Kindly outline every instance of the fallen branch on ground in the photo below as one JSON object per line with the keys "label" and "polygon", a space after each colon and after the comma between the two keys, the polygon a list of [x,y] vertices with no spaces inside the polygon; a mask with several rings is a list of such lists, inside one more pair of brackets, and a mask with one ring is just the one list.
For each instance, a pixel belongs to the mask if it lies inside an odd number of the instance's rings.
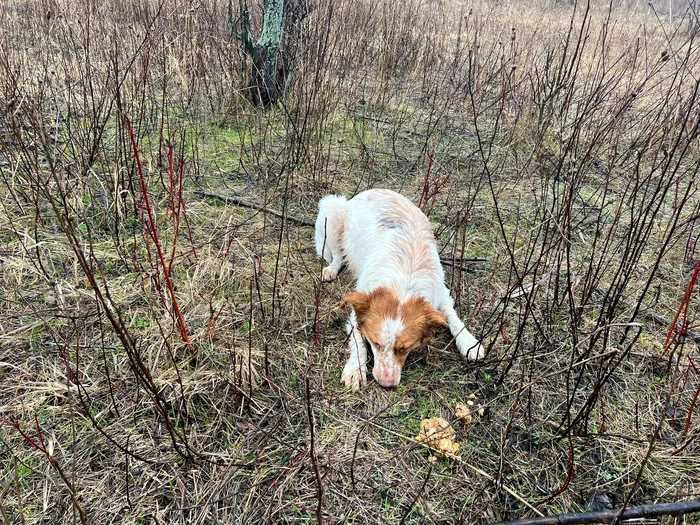
{"label": "fallen branch on ground", "polygon": [[[573,525],[597,523],[610,523],[617,519],[620,509],[609,510],[541,517],[510,521],[496,524],[497,525]],[[669,503],[653,504],[635,507],[630,507],[624,510],[619,517],[619,520],[650,518],[662,516],[678,516],[696,512],[700,512],[700,499]]]}
{"label": "fallen branch on ground", "polygon": [[[653,312],[642,312],[642,316],[646,318],[650,319],[660,324],[670,327],[672,326],[672,321],[669,319],[663,316]],[[686,338],[691,340],[696,343],[700,343],[700,333],[690,330],[679,330],[677,336]]]}
{"label": "fallen branch on ground", "polygon": [[295,222],[301,225],[315,227],[315,222],[310,219],[299,218],[267,207],[260,204],[233,196],[228,196],[205,191],[198,191],[197,194],[201,196],[213,198],[232,203],[241,206],[259,210],[272,215],[283,218],[289,221]]}

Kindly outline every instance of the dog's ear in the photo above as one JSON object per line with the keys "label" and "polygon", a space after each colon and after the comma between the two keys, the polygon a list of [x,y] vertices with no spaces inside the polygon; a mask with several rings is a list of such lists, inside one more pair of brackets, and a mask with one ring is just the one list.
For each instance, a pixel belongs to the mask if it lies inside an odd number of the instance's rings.
{"label": "dog's ear", "polygon": [[370,297],[368,294],[360,292],[349,292],[343,299],[340,304],[341,308],[345,308],[349,304],[355,312],[358,323],[362,323],[368,314],[370,309]]}
{"label": "dog's ear", "polygon": [[407,340],[405,345],[409,346],[413,346],[417,343],[422,346],[427,345],[437,329],[441,327],[447,327],[448,324],[443,314],[422,298],[411,298],[402,307],[402,316],[407,327],[406,334]]}
{"label": "dog's ear", "polygon": [[439,328],[447,328],[448,324],[443,314],[438,310],[430,306],[425,312],[422,321],[423,325],[422,344],[424,345],[428,344],[435,332]]}

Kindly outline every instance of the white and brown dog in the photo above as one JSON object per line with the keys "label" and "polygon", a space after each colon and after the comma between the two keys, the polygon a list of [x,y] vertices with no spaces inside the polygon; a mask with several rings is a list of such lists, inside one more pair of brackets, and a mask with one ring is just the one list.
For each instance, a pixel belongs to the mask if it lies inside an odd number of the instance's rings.
{"label": "white and brown dog", "polygon": [[399,385],[403,365],[409,352],[418,347],[426,345],[438,327],[449,327],[462,356],[474,360],[484,356],[484,348],[466,328],[454,310],[453,301],[445,284],[443,271],[429,220],[412,202],[395,192],[384,189],[373,189],[361,193],[350,200],[340,196],[330,195],[319,201],[319,212],[315,227],[315,240],[318,256],[329,262],[322,272],[322,281],[333,281],[345,264],[357,280],[356,291],[345,296],[340,306],[351,305],[352,310],[347,326],[349,340],[350,356],[340,378],[346,386],[356,389],[366,381],[367,350],[363,338],[370,343],[374,356],[373,376],[384,388]]}

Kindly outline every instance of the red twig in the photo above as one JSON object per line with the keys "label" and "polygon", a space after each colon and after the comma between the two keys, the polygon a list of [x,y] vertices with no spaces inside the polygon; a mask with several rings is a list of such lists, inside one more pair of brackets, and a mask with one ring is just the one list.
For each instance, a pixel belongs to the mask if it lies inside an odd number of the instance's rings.
{"label": "red twig", "polygon": [[687,437],[690,427],[691,422],[695,407],[697,403],[700,396],[700,384],[695,393],[692,401],[689,407],[684,429],[684,437]]}
{"label": "red twig", "polygon": [[290,470],[305,456],[306,452],[303,450],[290,460],[285,467],[285,472],[277,476],[270,485],[270,490],[272,490],[279,482],[282,478],[284,474]]}
{"label": "red twig", "polygon": [[[173,232],[172,246],[167,268],[168,274],[171,274],[172,266],[174,262],[177,244],[179,230],[181,206],[180,205],[181,201],[179,198],[176,206],[175,200],[175,188],[174,161],[173,162],[174,147],[172,144],[168,144],[168,162],[169,194],[169,206],[171,211],[174,231]],[[182,182],[182,178],[180,175],[180,183]]]}
{"label": "red twig", "polygon": [[[191,229],[186,210],[186,204],[183,198],[184,176],[184,170],[185,162],[181,157],[179,161],[177,179],[175,175],[174,145],[168,143],[167,147],[168,165],[167,169],[169,182],[169,208],[171,212],[174,229],[172,247],[168,265],[168,273],[171,273],[172,267],[174,262],[181,221],[183,218],[187,227],[188,235],[192,252],[196,256],[196,252]],[[177,193],[175,190],[177,185]]]}
{"label": "red twig", "polygon": [[[684,334],[687,329],[687,324],[690,299],[696,285],[698,277],[700,276],[700,262],[697,262],[694,267],[693,273],[677,311],[669,329],[667,337],[664,344],[664,353],[670,348],[671,344],[680,338]],[[683,317],[683,320],[680,327],[677,325],[682,313]]]}
{"label": "red twig", "polygon": [[125,120],[129,133],[132,146],[134,153],[140,180],[140,186],[147,214],[147,231],[155,244],[168,289],[170,294],[173,307],[182,338],[188,346],[191,352],[194,352],[194,347],[189,337],[184,320],[179,307],[163,252],[157,231],[154,217],[149,198],[144,175],[136,141],[132,126],[129,119],[125,118]]}
{"label": "red twig", "polygon": [[179,174],[179,178],[178,201],[182,211],[182,217],[184,220],[187,227],[190,244],[192,252],[196,258],[197,256],[191,228],[187,213],[186,203],[183,197],[184,173],[184,167],[185,165],[184,160],[180,159]]}
{"label": "red twig", "polygon": [[46,449],[42,447],[38,444],[22,430],[18,423],[5,418],[0,418],[0,423],[10,426],[14,429],[21,435],[25,442],[48,457],[49,457]]}
{"label": "red twig", "polygon": [[321,295],[319,291],[320,290],[316,290],[315,299],[315,315],[313,347],[317,347],[319,342],[321,330],[321,315],[320,311]]}
{"label": "red twig", "polygon": [[168,142],[165,147],[167,148],[167,154],[168,164],[167,171],[169,183],[169,193],[168,206],[172,214],[174,215],[176,214],[174,197],[174,189],[175,185],[174,174],[173,160],[174,154],[174,145]]}
{"label": "red twig", "polygon": [[[695,393],[692,401],[689,407],[688,412],[686,419],[684,431],[684,437],[687,437],[690,427],[694,410],[700,397],[700,384]],[[696,375],[700,375],[700,371],[690,356],[688,356],[689,365],[688,370],[692,370]]]}
{"label": "red twig", "polygon": [[[449,181],[450,177],[449,173],[442,177],[440,175],[436,174],[431,177],[431,172],[434,162],[434,156],[428,151],[428,168],[425,177],[422,191],[418,206],[429,216],[432,212],[436,203],[436,198]],[[430,203],[429,209],[423,208]]]}
{"label": "red twig", "polygon": [[424,178],[424,182],[421,196],[419,202],[418,207],[422,209],[424,204],[427,204],[429,191],[430,191],[430,176],[431,170],[434,160],[434,158],[431,153],[428,152],[428,167]]}
{"label": "red twig", "polygon": [[550,498],[554,498],[566,491],[570,483],[573,478],[575,470],[574,466],[574,456],[573,445],[569,443],[568,453],[567,472],[567,476],[563,484],[557,492]]}
{"label": "red twig", "polygon": [[16,430],[28,445],[40,452],[44,455],[55,472],[60,476],[69,491],[73,505],[79,514],[81,523],[85,524],[88,523],[88,519],[77,498],[74,484],[71,481],[65,474],[55,457],[48,450],[43,436],[43,432],[39,423],[37,415],[35,413],[34,418],[37,431],[38,440],[33,439],[20,427],[19,423],[5,418],[0,418],[0,424],[4,424],[9,426]]}
{"label": "red twig", "polygon": [[[700,262],[696,262],[694,266],[693,272],[685,292],[669,330],[664,346],[664,353],[670,348],[671,344],[681,338],[688,328],[689,304],[700,273]],[[687,413],[684,430],[684,437],[688,434],[695,408],[700,397],[700,385],[696,390]],[[697,375],[698,369],[689,356],[690,366]],[[677,325],[682,314],[682,321],[680,327]]]}

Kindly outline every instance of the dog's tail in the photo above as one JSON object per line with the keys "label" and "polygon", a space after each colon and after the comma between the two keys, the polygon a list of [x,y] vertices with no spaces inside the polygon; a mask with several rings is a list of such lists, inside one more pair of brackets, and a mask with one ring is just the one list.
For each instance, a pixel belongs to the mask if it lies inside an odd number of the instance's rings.
{"label": "dog's tail", "polygon": [[342,238],[348,206],[346,197],[333,195],[328,195],[319,201],[318,210],[318,215],[315,228],[315,235],[316,249],[318,257],[322,257],[330,263],[333,259],[332,252],[337,252],[342,245]]}

